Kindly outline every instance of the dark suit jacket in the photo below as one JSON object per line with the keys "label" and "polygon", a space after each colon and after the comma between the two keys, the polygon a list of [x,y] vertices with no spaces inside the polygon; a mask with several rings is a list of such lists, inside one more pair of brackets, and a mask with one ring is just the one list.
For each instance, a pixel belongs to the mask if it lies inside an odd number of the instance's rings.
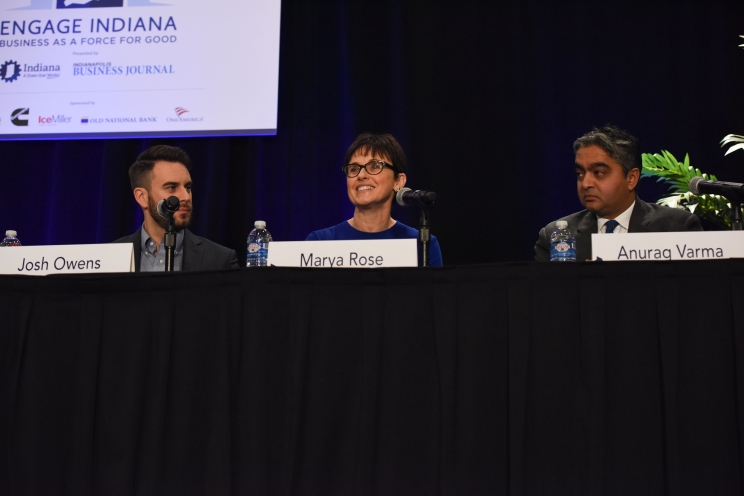
{"label": "dark suit jacket", "polygon": [[[203,271],[229,269],[238,269],[239,267],[235,250],[230,249],[203,238],[196,236],[187,229],[184,232],[182,271]],[[118,243],[132,243],[134,247],[135,271],[140,272],[141,242],[141,227],[133,234],[114,241]]]}
{"label": "dark suit jacket", "polygon": [[[646,203],[636,197],[636,202],[631,215],[628,232],[667,232],[690,231],[703,231],[699,217],[684,210],[671,208],[655,204]],[[591,234],[598,232],[597,225],[597,216],[586,209],[557,220],[567,220],[570,232],[575,233],[577,261],[584,261],[592,258]],[[538,239],[535,246],[536,260],[541,261],[549,261],[550,245],[550,235],[556,228],[556,220],[540,230]]]}

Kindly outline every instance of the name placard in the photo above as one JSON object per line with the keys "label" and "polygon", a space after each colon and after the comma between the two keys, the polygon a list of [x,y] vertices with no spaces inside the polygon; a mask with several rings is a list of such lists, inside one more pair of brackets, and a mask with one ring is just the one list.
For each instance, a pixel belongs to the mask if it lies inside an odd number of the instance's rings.
{"label": "name placard", "polygon": [[51,274],[95,273],[128,272],[134,271],[134,260],[133,245],[129,243],[113,243],[107,244],[33,246],[11,247],[0,247],[0,274],[46,275]]}
{"label": "name placard", "polygon": [[618,234],[592,234],[592,259],[600,258],[605,261],[634,261],[689,260],[739,258],[744,257],[744,231],[712,231],[706,232],[697,231],[691,232],[630,233]]}
{"label": "name placard", "polygon": [[360,268],[405,267],[414,267],[418,265],[416,239],[398,239],[394,240],[358,240],[324,241],[269,242],[268,255],[268,265],[292,267]]}

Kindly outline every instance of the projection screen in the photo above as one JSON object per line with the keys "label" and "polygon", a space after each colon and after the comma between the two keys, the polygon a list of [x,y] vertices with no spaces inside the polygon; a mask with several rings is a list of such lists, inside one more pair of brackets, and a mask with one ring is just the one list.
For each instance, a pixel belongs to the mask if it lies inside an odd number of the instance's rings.
{"label": "projection screen", "polygon": [[276,135],[281,0],[0,0],[0,140],[199,136]]}

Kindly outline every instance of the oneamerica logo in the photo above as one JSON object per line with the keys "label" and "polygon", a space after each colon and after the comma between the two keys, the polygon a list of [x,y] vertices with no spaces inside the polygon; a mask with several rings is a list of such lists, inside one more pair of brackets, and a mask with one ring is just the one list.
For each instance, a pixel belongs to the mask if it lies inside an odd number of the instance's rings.
{"label": "oneamerica logo", "polygon": [[202,122],[204,119],[204,117],[182,117],[184,114],[189,113],[189,110],[182,107],[176,107],[175,112],[177,116],[176,118],[170,117],[166,117],[166,122]]}

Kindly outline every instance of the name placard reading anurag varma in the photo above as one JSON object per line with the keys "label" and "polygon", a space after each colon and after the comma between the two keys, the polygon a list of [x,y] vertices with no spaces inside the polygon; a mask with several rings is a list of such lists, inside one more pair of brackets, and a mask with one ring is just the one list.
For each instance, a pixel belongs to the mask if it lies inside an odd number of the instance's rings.
{"label": "name placard reading anurag varma", "polygon": [[592,234],[592,260],[599,258],[605,261],[640,261],[689,260],[738,258],[744,257],[744,231],[714,231],[706,232],[697,231],[689,232],[639,233],[609,234]]}

